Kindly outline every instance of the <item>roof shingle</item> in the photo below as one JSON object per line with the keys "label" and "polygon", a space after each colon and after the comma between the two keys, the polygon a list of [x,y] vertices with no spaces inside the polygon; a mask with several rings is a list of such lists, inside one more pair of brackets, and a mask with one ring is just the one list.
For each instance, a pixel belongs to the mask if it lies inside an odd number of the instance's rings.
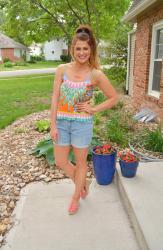
{"label": "roof shingle", "polygon": [[0,48],[12,48],[23,49],[28,50],[28,47],[25,46],[17,42],[5,35],[1,33],[0,34]]}
{"label": "roof shingle", "polygon": [[133,9],[139,4],[144,1],[142,0],[134,0],[129,10]]}

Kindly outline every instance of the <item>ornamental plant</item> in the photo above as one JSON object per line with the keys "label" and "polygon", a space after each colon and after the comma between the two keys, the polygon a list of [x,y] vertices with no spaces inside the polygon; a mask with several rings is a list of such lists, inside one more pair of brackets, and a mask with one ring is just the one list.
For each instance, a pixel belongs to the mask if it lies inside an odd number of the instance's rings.
{"label": "ornamental plant", "polygon": [[140,161],[140,160],[139,156],[135,154],[128,149],[118,152],[118,156],[119,160],[121,160],[127,162],[135,162]]}
{"label": "ornamental plant", "polygon": [[112,145],[108,144],[105,144],[101,146],[97,146],[94,148],[94,152],[97,154],[106,155],[107,154],[111,154],[116,152],[116,150]]}

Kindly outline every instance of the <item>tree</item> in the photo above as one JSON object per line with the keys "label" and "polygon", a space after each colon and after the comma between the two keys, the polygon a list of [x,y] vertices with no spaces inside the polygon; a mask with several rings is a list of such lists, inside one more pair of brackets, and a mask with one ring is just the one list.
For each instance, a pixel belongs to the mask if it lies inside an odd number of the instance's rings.
{"label": "tree", "polygon": [[74,0],[64,0],[60,1],[56,0],[4,0],[0,0],[0,5],[4,13],[6,18],[6,22],[2,25],[1,29],[5,31],[7,35],[8,35],[27,45],[31,44],[32,41],[39,42],[43,42],[52,38],[61,37],[65,37],[68,42],[70,43],[72,35],[75,29],[79,24],[84,23],[91,25],[95,33],[97,40],[102,39],[112,39],[114,36],[116,28],[119,23],[119,19],[123,16],[130,3],[130,0],[80,0],[82,1]]}

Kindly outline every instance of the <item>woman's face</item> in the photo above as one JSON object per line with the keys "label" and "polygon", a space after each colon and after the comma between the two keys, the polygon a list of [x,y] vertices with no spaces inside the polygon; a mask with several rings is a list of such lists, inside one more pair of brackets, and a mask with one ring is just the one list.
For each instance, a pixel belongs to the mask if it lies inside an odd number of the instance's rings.
{"label": "woman's face", "polygon": [[77,41],[74,47],[74,55],[75,61],[79,62],[79,63],[83,64],[89,61],[89,60],[91,53],[91,48],[87,41],[85,41],[77,40]]}

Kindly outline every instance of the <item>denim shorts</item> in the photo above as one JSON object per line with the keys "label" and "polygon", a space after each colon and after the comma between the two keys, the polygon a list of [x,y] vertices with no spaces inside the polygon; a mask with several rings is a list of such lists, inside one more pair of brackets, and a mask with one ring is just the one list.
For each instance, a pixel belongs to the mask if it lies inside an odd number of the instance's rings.
{"label": "denim shorts", "polygon": [[66,145],[71,145],[78,148],[84,148],[88,147],[91,142],[93,134],[93,121],[79,122],[81,121],[71,120],[57,119],[56,124],[57,124],[58,134],[58,139],[56,142],[57,145],[68,146]]}

